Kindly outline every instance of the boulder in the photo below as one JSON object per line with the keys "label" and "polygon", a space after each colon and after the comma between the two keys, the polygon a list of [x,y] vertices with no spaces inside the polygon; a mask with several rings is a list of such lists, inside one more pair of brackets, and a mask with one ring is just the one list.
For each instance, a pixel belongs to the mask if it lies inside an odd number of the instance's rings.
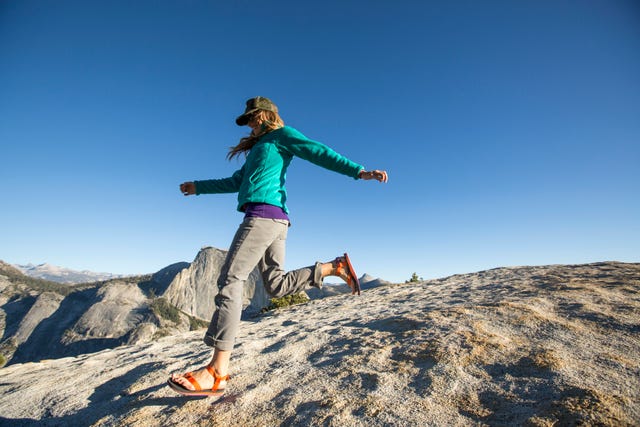
{"label": "boulder", "polygon": [[137,326],[130,334],[126,344],[129,345],[133,345],[146,343],[152,341],[153,338],[158,328],[154,323],[144,322]]}

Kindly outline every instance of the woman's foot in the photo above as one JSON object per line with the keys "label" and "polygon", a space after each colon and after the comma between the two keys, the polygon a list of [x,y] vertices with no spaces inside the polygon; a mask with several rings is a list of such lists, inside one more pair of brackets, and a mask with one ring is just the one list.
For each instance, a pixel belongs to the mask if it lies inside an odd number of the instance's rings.
{"label": "woman's foot", "polygon": [[332,261],[323,265],[323,277],[330,276],[335,276],[339,277],[346,282],[351,289],[353,294],[360,294],[360,287],[358,278],[347,254],[346,253],[341,257],[337,257]]}
{"label": "woman's foot", "polygon": [[205,396],[218,395],[223,395],[229,375],[219,375],[213,367],[207,366],[196,371],[188,372],[183,375],[172,374],[168,382],[170,387],[179,393],[186,395],[201,395]]}

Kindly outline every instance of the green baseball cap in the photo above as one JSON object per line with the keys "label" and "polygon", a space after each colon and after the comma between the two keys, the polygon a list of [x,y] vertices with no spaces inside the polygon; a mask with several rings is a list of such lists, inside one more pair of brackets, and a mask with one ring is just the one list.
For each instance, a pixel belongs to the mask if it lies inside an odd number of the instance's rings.
{"label": "green baseball cap", "polygon": [[236,123],[239,126],[243,126],[247,124],[252,114],[259,110],[264,110],[278,113],[277,107],[269,98],[257,96],[246,101],[246,107],[244,113],[238,117],[237,116]]}

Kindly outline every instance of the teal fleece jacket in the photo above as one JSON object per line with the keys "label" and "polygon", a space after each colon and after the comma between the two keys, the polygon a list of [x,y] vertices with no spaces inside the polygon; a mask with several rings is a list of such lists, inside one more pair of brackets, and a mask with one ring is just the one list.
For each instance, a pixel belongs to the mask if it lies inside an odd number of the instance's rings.
{"label": "teal fleece jacket", "polygon": [[309,139],[294,128],[286,126],[263,135],[250,151],[243,166],[229,178],[195,181],[196,194],[234,193],[238,191],[238,204],[237,209],[241,212],[244,205],[248,202],[269,204],[280,207],[287,213],[289,212],[286,205],[287,193],[285,188],[286,172],[289,165],[294,156],[298,157],[330,170],[358,179],[358,174],[364,167],[342,156],[324,144]]}

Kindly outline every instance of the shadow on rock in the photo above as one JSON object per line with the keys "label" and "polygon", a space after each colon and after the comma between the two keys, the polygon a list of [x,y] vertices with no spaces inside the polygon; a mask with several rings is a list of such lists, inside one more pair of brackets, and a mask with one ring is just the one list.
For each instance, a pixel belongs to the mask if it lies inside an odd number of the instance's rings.
{"label": "shadow on rock", "polygon": [[133,409],[147,406],[162,405],[174,405],[178,402],[184,402],[185,398],[180,396],[172,397],[150,398],[144,398],[166,386],[164,383],[157,385],[132,393],[127,393],[128,389],[144,376],[161,368],[158,363],[146,363],[132,369],[119,377],[113,378],[98,386],[90,397],[88,406],[73,414],[55,418],[45,413],[41,420],[0,418],[0,426],[20,427],[25,426],[70,426],[91,425],[107,417],[115,420],[128,413]]}

